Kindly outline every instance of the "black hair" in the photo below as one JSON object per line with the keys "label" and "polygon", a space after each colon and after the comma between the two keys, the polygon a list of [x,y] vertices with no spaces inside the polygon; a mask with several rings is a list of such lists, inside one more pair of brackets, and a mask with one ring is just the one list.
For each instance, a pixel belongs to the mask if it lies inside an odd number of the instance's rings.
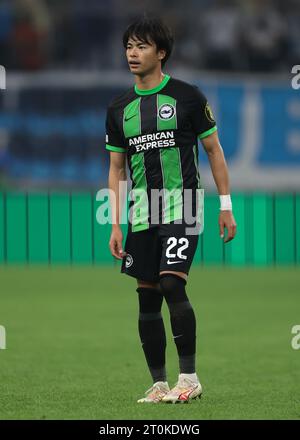
{"label": "black hair", "polygon": [[163,23],[161,19],[157,17],[151,17],[144,14],[143,16],[137,19],[132,23],[128,26],[123,36],[123,45],[126,50],[129,38],[137,39],[141,41],[149,44],[152,42],[156,43],[157,50],[165,50],[167,55],[161,60],[162,68],[169,58],[172,52],[174,41],[174,39],[171,31],[165,23]]}

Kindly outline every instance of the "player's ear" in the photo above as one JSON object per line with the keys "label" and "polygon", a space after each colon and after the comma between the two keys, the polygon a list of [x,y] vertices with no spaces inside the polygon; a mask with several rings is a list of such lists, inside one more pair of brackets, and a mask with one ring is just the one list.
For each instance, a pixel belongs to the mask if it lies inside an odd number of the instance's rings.
{"label": "player's ear", "polygon": [[158,51],[158,57],[160,61],[161,59],[161,61],[165,58],[166,54],[166,51],[162,49]]}

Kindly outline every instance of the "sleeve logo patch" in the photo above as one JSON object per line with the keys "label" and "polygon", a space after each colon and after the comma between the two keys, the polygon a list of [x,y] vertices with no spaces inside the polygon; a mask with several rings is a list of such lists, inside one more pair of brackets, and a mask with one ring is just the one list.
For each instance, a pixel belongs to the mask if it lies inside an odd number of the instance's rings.
{"label": "sleeve logo patch", "polygon": [[211,108],[207,102],[205,109],[205,114],[207,118],[210,122],[215,122],[214,114],[213,113],[211,109]]}

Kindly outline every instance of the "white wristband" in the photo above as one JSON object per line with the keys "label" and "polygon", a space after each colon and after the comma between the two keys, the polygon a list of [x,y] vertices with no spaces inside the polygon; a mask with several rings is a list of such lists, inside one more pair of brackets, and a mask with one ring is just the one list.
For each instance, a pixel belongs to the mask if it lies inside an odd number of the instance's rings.
{"label": "white wristband", "polygon": [[229,195],[220,195],[220,210],[228,210],[232,211],[232,207],[231,196]]}

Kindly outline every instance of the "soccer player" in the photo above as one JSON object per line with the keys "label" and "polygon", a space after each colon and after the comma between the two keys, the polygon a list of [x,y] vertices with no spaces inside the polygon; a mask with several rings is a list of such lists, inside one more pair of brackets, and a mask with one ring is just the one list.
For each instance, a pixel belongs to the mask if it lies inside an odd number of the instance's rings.
{"label": "soccer player", "polygon": [[[161,72],[172,51],[173,39],[170,29],[159,19],[144,16],[129,26],[122,37],[130,72],[134,75],[135,85],[111,101],[107,111],[106,126],[106,147],[110,152],[109,187],[116,197],[112,207],[114,219],[109,245],[111,253],[116,259],[122,259],[122,272],[136,278],[139,303],[139,315],[138,326],[141,343],[153,382],[152,386],[138,402],[144,403],[171,402],[187,402],[201,396],[202,387],[196,372],[195,358],[196,350],[196,321],[194,312],[186,292],[186,284],[201,229],[201,187],[198,166],[198,139],[200,139],[207,154],[221,201],[219,220],[220,235],[226,243],[233,239],[236,233],[236,225],[232,212],[228,171],[223,151],[218,138],[216,123],[206,98],[198,88]],[[178,352],[180,373],[177,383],[170,389],[167,380],[165,361],[166,337],[161,311],[163,299],[167,301],[174,341]],[[120,225],[121,213],[119,183],[126,180],[126,157],[132,182],[132,199],[130,203],[130,218],[125,246],[123,251],[123,237]]]}

